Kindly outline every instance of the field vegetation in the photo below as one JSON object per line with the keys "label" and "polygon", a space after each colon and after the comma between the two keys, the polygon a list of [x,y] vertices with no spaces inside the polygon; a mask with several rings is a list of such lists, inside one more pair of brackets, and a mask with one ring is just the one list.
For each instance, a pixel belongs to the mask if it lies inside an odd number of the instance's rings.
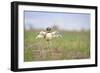
{"label": "field vegetation", "polygon": [[88,31],[62,31],[60,32],[63,37],[64,38],[55,38],[50,41],[50,43],[49,43],[44,39],[36,39],[36,35],[37,36],[39,32],[38,31],[34,31],[28,30],[30,31],[24,31],[24,61],[41,61],[56,60],[64,60],[79,59],[83,59],[90,58],[90,32]]}

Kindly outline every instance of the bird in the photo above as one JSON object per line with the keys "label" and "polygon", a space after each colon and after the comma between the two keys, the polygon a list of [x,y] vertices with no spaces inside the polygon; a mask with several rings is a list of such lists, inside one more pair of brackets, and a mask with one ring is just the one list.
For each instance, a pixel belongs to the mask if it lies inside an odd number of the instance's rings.
{"label": "bird", "polygon": [[36,39],[43,39],[45,37],[46,33],[47,32],[41,31],[40,32],[37,36]]}
{"label": "bird", "polygon": [[44,39],[49,42],[51,40],[54,38],[56,38],[61,37],[62,39],[62,35],[58,33],[60,32],[56,31],[51,32],[51,28],[49,26],[48,28],[47,26],[46,31],[39,31],[41,32],[37,35],[36,39]]}

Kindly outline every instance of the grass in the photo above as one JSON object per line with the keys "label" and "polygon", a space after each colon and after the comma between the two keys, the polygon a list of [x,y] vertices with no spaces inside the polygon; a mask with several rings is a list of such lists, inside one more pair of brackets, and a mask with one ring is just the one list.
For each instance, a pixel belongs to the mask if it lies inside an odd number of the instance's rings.
{"label": "grass", "polygon": [[34,31],[25,31],[24,36],[25,34],[24,41],[24,61],[43,61],[47,60],[45,61],[50,60],[63,60],[78,59],[83,59],[90,58],[90,33],[89,31],[85,32],[85,31],[78,32],[72,31],[74,32],[62,32],[62,34],[63,38],[60,38],[52,39],[50,43],[49,43],[44,39],[35,39],[38,34],[38,32]]}

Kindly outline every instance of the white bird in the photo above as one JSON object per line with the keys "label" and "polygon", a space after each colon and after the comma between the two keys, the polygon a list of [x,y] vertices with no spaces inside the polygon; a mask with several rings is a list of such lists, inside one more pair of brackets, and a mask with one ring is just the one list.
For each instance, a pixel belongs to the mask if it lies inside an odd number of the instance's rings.
{"label": "white bird", "polygon": [[62,38],[62,36],[58,31],[54,31],[53,33],[52,31],[53,38],[58,38],[58,37]]}
{"label": "white bird", "polygon": [[61,37],[62,39],[62,37],[61,33],[60,35],[58,31],[50,32],[46,32],[42,31],[38,34],[40,35],[37,35],[36,39],[42,39],[40,38],[44,39],[43,38],[47,40],[48,41],[52,40],[50,39]]}
{"label": "white bird", "polygon": [[63,38],[62,35],[58,34],[53,36],[55,37],[53,38]]}
{"label": "white bird", "polygon": [[47,32],[42,31],[38,34],[43,35],[47,34],[45,33]]}
{"label": "white bird", "polygon": [[53,37],[52,33],[46,33],[45,38],[47,41],[51,40]]}
{"label": "white bird", "polygon": [[40,39],[45,37],[46,33],[47,32],[42,31],[38,34],[40,35],[37,35],[36,39]]}
{"label": "white bird", "polygon": [[37,35],[36,39],[40,39],[45,37],[44,36],[39,34],[40,35]]}

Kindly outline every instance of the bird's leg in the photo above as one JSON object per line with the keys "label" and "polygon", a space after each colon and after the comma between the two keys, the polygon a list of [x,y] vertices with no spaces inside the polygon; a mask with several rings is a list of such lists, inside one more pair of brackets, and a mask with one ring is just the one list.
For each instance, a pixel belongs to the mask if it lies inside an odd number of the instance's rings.
{"label": "bird's leg", "polygon": [[50,47],[50,41],[49,40],[45,41],[47,42],[46,46],[47,44],[47,49],[51,48]]}
{"label": "bird's leg", "polygon": [[47,41],[48,45],[48,48],[50,48],[50,41]]}
{"label": "bird's leg", "polygon": [[49,46],[49,41],[46,40],[46,47],[48,50]]}
{"label": "bird's leg", "polygon": [[52,41],[48,41],[49,48],[52,48]]}
{"label": "bird's leg", "polygon": [[52,46],[52,42],[50,41],[49,40],[50,48]]}

